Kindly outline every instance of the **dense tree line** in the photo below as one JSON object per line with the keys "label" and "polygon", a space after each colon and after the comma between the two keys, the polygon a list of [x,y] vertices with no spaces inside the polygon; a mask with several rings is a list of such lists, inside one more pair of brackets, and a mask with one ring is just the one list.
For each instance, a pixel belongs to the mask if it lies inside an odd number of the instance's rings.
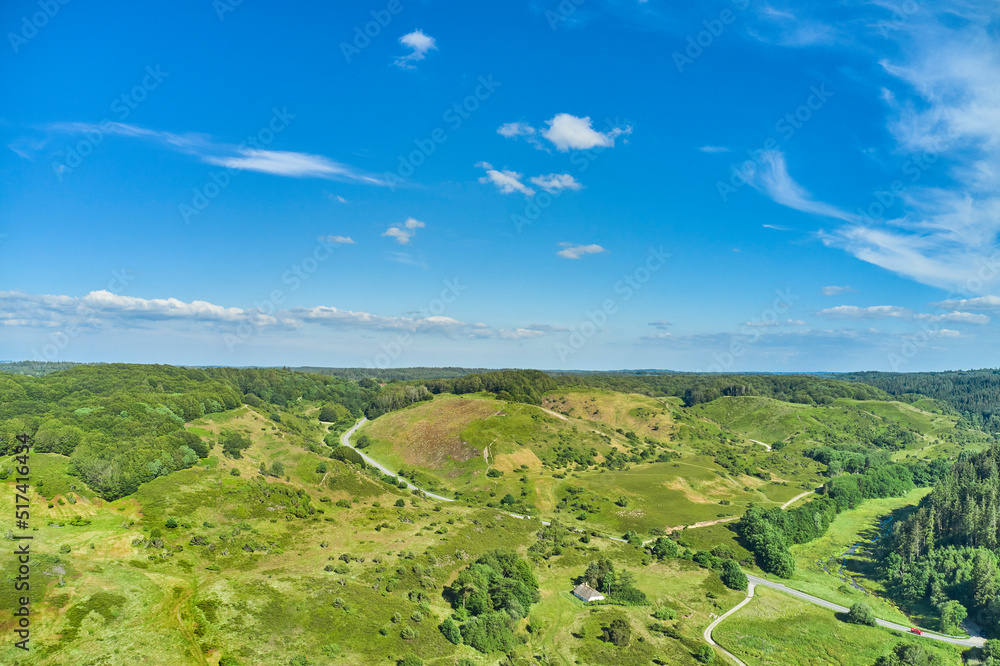
{"label": "dense tree line", "polygon": [[767,509],[752,504],[741,518],[737,527],[749,550],[754,553],[759,566],[766,571],[782,577],[790,577],[794,572],[794,560],[788,550],[790,545],[806,543],[824,535],[836,516],[842,511],[854,508],[866,499],[902,496],[914,489],[913,477],[908,467],[898,464],[885,464],[858,474],[847,474],[830,479],[823,487],[824,496],[793,509],[785,510],[775,507]]}
{"label": "dense tree line", "polygon": [[964,416],[975,427],[991,432],[1000,432],[1000,369],[982,369],[980,370],[936,372],[899,373],[887,372],[859,372],[836,375],[841,378],[874,386],[902,400],[915,401],[925,395],[949,406]]}
{"label": "dense tree line", "polygon": [[859,400],[883,400],[891,397],[883,390],[860,383],[823,378],[809,375],[741,375],[674,373],[655,374],[623,373],[561,374],[556,377],[563,386],[587,386],[654,396],[673,396],[683,398],[686,407],[714,400],[724,396],[755,396],[768,397],[784,401],[805,404],[828,404],[839,398],[849,398]]}
{"label": "dense tree line", "polygon": [[899,598],[912,602],[929,601],[938,611],[942,629],[955,627],[959,617],[970,611],[979,624],[995,633],[1000,617],[1000,572],[996,557],[1000,549],[1000,444],[994,444],[981,452],[964,452],[911,515],[895,524],[887,539],[881,542],[879,559],[883,564],[882,573],[890,590]]}

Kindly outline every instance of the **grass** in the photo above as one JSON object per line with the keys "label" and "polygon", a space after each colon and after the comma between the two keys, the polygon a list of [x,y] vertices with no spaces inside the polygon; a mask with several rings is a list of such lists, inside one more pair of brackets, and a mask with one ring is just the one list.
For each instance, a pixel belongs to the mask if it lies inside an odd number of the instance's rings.
{"label": "grass", "polygon": [[961,648],[885,629],[844,623],[828,610],[817,607],[775,590],[757,586],[754,599],[746,606],[720,624],[713,632],[713,638],[722,646],[749,664],[762,666],[809,665],[871,666],[877,657],[889,653],[897,643],[915,643],[927,650],[940,655],[946,664],[961,664]]}
{"label": "grass", "polygon": [[[789,586],[839,604],[849,607],[856,602],[862,600],[869,604],[880,618],[907,624],[911,622],[897,606],[883,596],[884,590],[877,580],[876,563],[872,559],[870,550],[862,546],[851,556],[844,557],[851,546],[876,538],[880,521],[889,514],[904,507],[916,505],[922,497],[929,492],[930,488],[917,488],[905,497],[867,500],[858,508],[843,512],[837,516],[824,536],[809,543],[793,546],[791,551],[796,561],[796,573],[788,582]],[[865,592],[856,590],[845,577],[864,588]],[[845,575],[838,575],[840,564],[844,563]],[[832,573],[826,573],[820,566],[821,562]]]}

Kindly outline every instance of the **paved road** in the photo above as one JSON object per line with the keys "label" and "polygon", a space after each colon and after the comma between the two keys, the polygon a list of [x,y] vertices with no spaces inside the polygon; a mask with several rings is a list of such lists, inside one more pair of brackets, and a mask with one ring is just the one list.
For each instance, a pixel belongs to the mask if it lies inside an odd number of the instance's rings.
{"label": "paved road", "polygon": [[[791,595],[810,603],[836,612],[845,613],[849,612],[848,608],[788,587],[784,584],[778,583],[749,574],[747,574],[748,579],[751,584],[769,587]],[[966,639],[949,637],[924,631],[922,636],[926,638],[956,645],[968,647],[982,647],[987,640],[979,637],[974,637]],[[911,627],[883,620],[877,619],[877,625],[883,627],[906,633],[910,632]]]}
{"label": "paved road", "polygon": [[355,425],[341,436],[341,443],[357,451],[366,462],[386,474],[394,476],[404,481],[409,489],[417,490],[429,497],[437,500],[451,502],[456,500],[436,494],[419,488],[402,477],[398,477],[397,473],[387,468],[353,446],[350,441],[350,437],[362,426],[367,422],[367,417],[362,417]]}
{"label": "paved road", "polygon": [[[714,642],[711,637],[712,630],[724,619],[744,606],[752,599],[755,586],[760,585],[781,591],[813,604],[836,612],[847,613],[849,609],[839,605],[763,578],[747,573],[748,584],[748,596],[741,602],[718,618],[705,629],[704,636],[707,642],[717,647],[740,666],[747,666],[743,662]],[[350,442],[350,437],[367,422],[367,417],[362,417],[355,425],[341,436],[341,443],[356,450],[366,462],[386,474],[397,476],[396,474],[361,451],[357,450]],[[924,631],[922,637],[965,647],[982,647],[987,639],[976,637],[965,639],[939,635]],[[910,627],[883,620],[877,618],[876,623],[880,626],[909,634]],[[442,501],[456,501],[452,499],[419,488],[403,478],[408,488],[420,491],[428,497]],[[806,492],[785,503],[786,507],[793,502],[811,493]],[[500,511],[517,519],[527,519],[527,516]],[[619,537],[605,536],[610,540],[625,542]],[[571,527],[571,531],[580,532],[584,531]],[[541,521],[543,525],[549,525],[549,521]]]}
{"label": "paved road", "polygon": [[712,633],[716,626],[729,616],[737,611],[751,601],[754,595],[755,584],[751,581],[748,585],[747,595],[745,599],[728,611],[713,621],[704,631],[703,636],[706,641],[717,648],[739,666],[748,666],[735,656],[717,644],[712,637]]}

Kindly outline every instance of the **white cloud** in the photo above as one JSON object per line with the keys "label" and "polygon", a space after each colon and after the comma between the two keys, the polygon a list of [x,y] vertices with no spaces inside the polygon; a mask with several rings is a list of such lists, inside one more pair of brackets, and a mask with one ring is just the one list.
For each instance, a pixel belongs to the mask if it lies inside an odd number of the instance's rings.
{"label": "white cloud", "polygon": [[401,225],[392,225],[381,235],[385,237],[390,237],[396,240],[396,242],[402,245],[407,245],[414,236],[417,229],[425,227],[425,223],[410,217]]}
{"label": "white cloud", "polygon": [[352,238],[345,236],[334,235],[331,235],[323,237],[327,243],[340,244],[356,244]]}
{"label": "white cloud", "polygon": [[397,58],[393,63],[397,66],[406,69],[412,69],[413,65],[410,63],[421,61],[426,57],[426,53],[431,50],[437,50],[436,42],[434,38],[427,35],[419,29],[404,35],[399,40],[400,44],[411,49],[411,53]]}
{"label": "white cloud", "polygon": [[744,323],[743,325],[749,327],[763,327],[767,328],[785,326],[802,326],[806,325],[806,321],[800,320],[788,319],[784,321],[770,320],[761,320],[763,321],[752,320]]}
{"label": "white cloud", "polygon": [[939,315],[923,314],[916,315],[915,319],[934,322],[945,322],[962,323],[982,325],[990,323],[991,319],[988,315],[970,313],[966,312],[957,311]]}
{"label": "white cloud", "polygon": [[856,319],[891,318],[907,317],[913,314],[912,311],[904,307],[885,305],[863,307],[844,305],[820,310],[817,314],[833,318]]}
{"label": "white cloud", "polygon": [[945,309],[956,309],[989,310],[1000,309],[1000,296],[989,295],[965,299],[951,299],[933,303],[934,306]]}
{"label": "white cloud", "polygon": [[549,127],[542,131],[542,135],[555,146],[558,151],[565,152],[572,150],[584,150],[599,147],[613,147],[615,138],[620,135],[629,135],[632,130],[631,125],[624,128],[613,128],[604,133],[594,130],[589,116],[579,117],[566,113],[558,113],[550,120],[546,121]]}
{"label": "white cloud", "polygon": [[244,145],[237,146],[216,142],[206,135],[195,133],[176,134],[171,132],[148,129],[123,123],[106,122],[102,123],[64,123],[51,123],[45,127],[49,131],[59,133],[122,136],[156,143],[178,152],[190,155],[207,164],[292,178],[320,178],[334,180],[360,182],[373,185],[385,185],[382,180],[353,167],[336,161],[324,156],[300,152],[249,148]]}
{"label": "white cloud", "polygon": [[486,162],[480,162],[475,165],[485,169],[487,175],[479,178],[479,182],[484,183],[492,182],[497,187],[501,193],[507,194],[517,191],[527,196],[533,195],[536,192],[522,182],[523,174],[513,171],[505,169],[499,171],[493,168],[492,165]]}
{"label": "white cloud", "polygon": [[811,194],[795,181],[788,172],[784,154],[778,150],[762,151],[757,165],[746,175],[749,183],[756,189],[766,194],[777,203],[803,212],[825,216],[846,221],[855,221],[854,216],[834,206],[814,200]]}
{"label": "white cloud", "polygon": [[360,176],[351,168],[322,156],[295,152],[251,149],[245,148],[239,150],[236,156],[205,156],[202,160],[210,164],[241,170],[246,170],[282,176],[299,178],[310,177],[378,182],[376,179]]}
{"label": "white cloud", "polygon": [[959,331],[948,329],[943,328],[937,333],[942,337],[948,337],[953,338],[962,337]]}
{"label": "white cloud", "polygon": [[821,293],[826,296],[833,296],[849,292],[855,292],[857,291],[849,286],[825,286],[821,289]]}
{"label": "white cloud", "polygon": [[584,187],[570,174],[560,174],[552,173],[545,176],[537,176],[530,178],[530,182],[551,194],[555,194],[564,190],[569,190],[578,191]]}
{"label": "white cloud", "polygon": [[706,145],[696,148],[701,152],[712,154],[715,153],[725,153],[730,151],[730,148],[722,146],[714,146]]}
{"label": "white cloud", "polygon": [[504,137],[511,138],[519,136],[531,136],[537,133],[537,130],[529,124],[522,122],[503,123],[498,129],[497,133]]}
{"label": "white cloud", "polygon": [[569,259],[579,259],[586,255],[603,253],[608,251],[601,246],[596,244],[582,245],[577,245],[566,242],[558,243],[563,249],[557,252],[558,256]]}
{"label": "white cloud", "polygon": [[664,330],[669,327],[673,325],[671,322],[664,320],[656,320],[658,321],[649,322],[648,325],[653,326],[660,330]]}
{"label": "white cloud", "polygon": [[155,328],[162,330],[184,323],[221,334],[218,340],[223,343],[222,335],[248,325],[260,329],[301,329],[308,325],[337,329],[366,329],[376,331],[405,331],[476,339],[521,340],[547,335],[558,329],[537,325],[519,328],[493,328],[483,323],[470,324],[448,316],[402,317],[382,316],[367,312],[345,310],[330,306],[299,307],[266,313],[261,310],[226,307],[199,300],[185,302],[175,298],[149,299],[119,295],[106,291],[94,291],[83,297],[48,295],[30,295],[20,292],[0,292],[0,326],[52,329],[71,325],[81,329],[103,329],[111,327],[146,331]]}

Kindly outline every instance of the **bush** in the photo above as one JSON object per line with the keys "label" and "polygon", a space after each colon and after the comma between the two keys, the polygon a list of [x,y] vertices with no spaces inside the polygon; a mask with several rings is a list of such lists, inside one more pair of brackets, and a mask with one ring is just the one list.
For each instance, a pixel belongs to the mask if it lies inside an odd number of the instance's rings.
{"label": "bush", "polygon": [[405,640],[414,640],[419,637],[419,631],[413,628],[407,626],[403,628],[400,634],[401,638]]}
{"label": "bush", "polygon": [[447,618],[440,626],[440,630],[447,640],[456,645],[461,644],[462,638],[459,628],[451,618]]}
{"label": "bush", "polygon": [[722,570],[720,577],[723,582],[729,589],[745,591],[748,586],[748,581],[747,577],[736,562],[727,559],[722,561]]}
{"label": "bush", "polygon": [[630,626],[626,620],[622,618],[616,618],[608,625],[602,628],[602,633],[600,637],[602,641],[608,642],[620,647],[629,646],[632,631]]}
{"label": "bush", "polygon": [[405,507],[405,500],[401,499],[397,499],[395,503],[396,508],[397,507]]}
{"label": "bush", "polygon": [[871,608],[866,604],[862,602],[857,602],[851,607],[847,618],[848,622],[861,625],[876,626],[876,618]]}
{"label": "bush", "polygon": [[161,538],[162,534],[161,530],[158,528],[153,528],[150,533],[150,539],[153,540]]}
{"label": "bush", "polygon": [[665,621],[666,620],[672,620],[676,618],[676,613],[674,609],[664,607],[655,610],[652,615],[656,619]]}
{"label": "bush", "polygon": [[71,548],[69,545],[65,544],[61,546],[60,545],[59,552],[62,554],[67,554],[71,552]]}
{"label": "bush", "polygon": [[713,664],[715,661],[715,654],[713,649],[708,645],[702,645],[698,652],[694,655],[696,660],[703,664]]}
{"label": "bush", "polygon": [[410,655],[401,659],[396,662],[398,666],[423,666],[424,662],[422,660],[415,656]]}
{"label": "bush", "polygon": [[241,473],[240,473],[239,469],[235,468],[231,468],[230,473],[231,476],[240,476]]}
{"label": "bush", "polygon": [[175,529],[178,525],[178,521],[173,517],[168,517],[165,523],[165,527],[171,529]]}

